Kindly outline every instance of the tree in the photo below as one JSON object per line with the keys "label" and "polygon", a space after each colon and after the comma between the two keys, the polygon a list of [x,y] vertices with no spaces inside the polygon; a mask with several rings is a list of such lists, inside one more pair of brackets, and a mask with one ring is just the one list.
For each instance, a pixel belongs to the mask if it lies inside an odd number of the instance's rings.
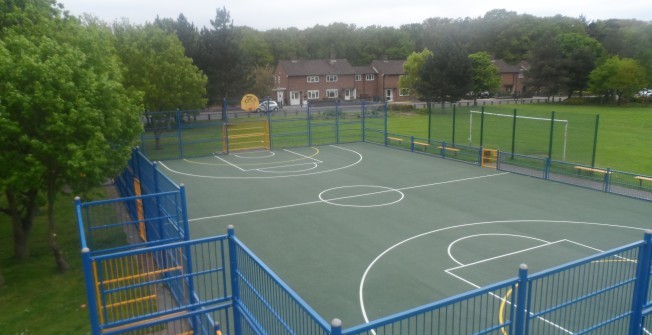
{"label": "tree", "polygon": [[472,87],[472,82],[471,61],[462,49],[452,41],[448,41],[445,45],[433,51],[433,54],[427,58],[419,72],[420,79],[415,84],[415,89],[422,97],[433,98],[438,101],[443,105],[445,101],[457,101],[468,93]]}
{"label": "tree", "polygon": [[432,52],[427,49],[425,49],[420,52],[413,52],[407,59],[403,66],[404,72],[405,74],[399,78],[399,87],[409,89],[411,97],[415,92],[417,86],[418,86],[417,82],[421,80],[420,71],[423,65],[427,59],[433,55]]}
{"label": "tree", "polygon": [[566,65],[566,73],[567,80],[565,88],[570,99],[574,91],[579,91],[581,96],[584,90],[588,87],[589,74],[596,67],[598,62],[607,54],[597,40],[577,33],[566,33],[557,36],[556,40],[559,45],[560,55]]}
{"label": "tree", "polygon": [[501,80],[498,67],[493,63],[489,54],[485,52],[478,52],[468,56],[471,61],[472,83],[472,89],[474,93],[474,105],[477,104],[477,98],[482,92],[487,91],[494,93],[500,88]]}
{"label": "tree", "polygon": [[634,95],[646,82],[646,77],[645,68],[633,59],[628,58],[620,59],[617,55],[608,59],[601,65],[591,72],[590,77],[590,87],[594,92],[598,92],[608,99],[615,98],[620,106],[621,101]]}
{"label": "tree", "polygon": [[545,91],[548,96],[553,96],[566,89],[570,81],[568,69],[570,68],[570,61],[562,56],[561,46],[556,38],[553,34],[548,34],[536,44],[532,51],[532,55],[530,59],[529,84],[535,87],[539,90]]}
{"label": "tree", "polygon": [[59,271],[67,270],[67,264],[56,241],[56,227],[54,219],[54,205],[56,197],[69,187],[75,192],[84,192],[122,170],[126,164],[137,136],[141,132],[140,115],[142,108],[139,94],[124,90],[119,62],[113,49],[111,32],[104,27],[91,23],[84,25],[78,20],[65,15],[50,1],[40,1],[49,7],[49,11],[37,12],[29,5],[11,7],[11,18],[27,23],[6,27],[0,33],[0,90],[3,94],[0,100],[0,134],[9,139],[0,141],[0,187],[6,199],[6,206],[0,210],[11,217],[14,235],[14,256],[20,259],[30,256],[27,243],[35,212],[43,202],[47,206],[48,241]]}
{"label": "tree", "polygon": [[149,112],[156,112],[146,114],[148,125],[154,132],[156,140],[156,148],[160,149],[160,136],[175,113],[169,112],[178,109],[196,109],[206,107],[206,76],[193,64],[191,59],[185,56],[183,46],[175,34],[167,33],[156,25],[148,24],[142,27],[130,25],[127,21],[114,24],[114,30],[116,37],[116,47],[125,68],[125,86],[130,89],[142,92],[145,110]]}
{"label": "tree", "polygon": [[207,92],[210,104],[219,103],[224,98],[242,96],[248,88],[252,86],[251,69],[251,64],[237,42],[235,30],[229,12],[223,8],[216,10],[216,18],[211,21],[212,29],[204,28],[200,31],[199,52],[196,62],[197,66],[205,73],[208,79]]}

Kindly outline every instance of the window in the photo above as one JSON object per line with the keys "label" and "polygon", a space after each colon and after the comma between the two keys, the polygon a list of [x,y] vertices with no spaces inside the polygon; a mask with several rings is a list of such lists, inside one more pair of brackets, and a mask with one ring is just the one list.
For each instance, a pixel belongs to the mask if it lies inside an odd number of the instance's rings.
{"label": "window", "polygon": [[319,82],[319,76],[308,76],[307,78],[307,82],[310,83],[315,83]]}
{"label": "window", "polygon": [[337,82],[338,80],[338,76],[336,75],[330,75],[326,76],[326,81],[329,82]]}
{"label": "window", "polygon": [[319,99],[319,91],[317,90],[310,90],[308,91],[307,92],[307,98],[310,99]]}
{"label": "window", "polygon": [[375,80],[375,78],[374,74],[367,74],[365,78],[366,81],[371,81]]}
{"label": "window", "polygon": [[407,88],[401,88],[399,92],[399,95],[402,96],[407,96],[411,95],[409,93],[409,89]]}
{"label": "window", "polygon": [[326,96],[329,98],[337,98],[338,96],[338,89],[327,89],[326,92]]}
{"label": "window", "polygon": [[362,81],[362,75],[357,74],[356,76],[355,74],[355,81]]}

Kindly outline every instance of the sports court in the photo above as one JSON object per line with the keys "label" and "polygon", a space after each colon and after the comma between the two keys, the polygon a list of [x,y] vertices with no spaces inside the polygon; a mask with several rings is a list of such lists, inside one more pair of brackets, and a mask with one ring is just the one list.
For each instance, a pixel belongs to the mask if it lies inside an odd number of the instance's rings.
{"label": "sports court", "polygon": [[[516,276],[519,264],[526,263],[532,273],[640,240],[645,229],[651,228],[652,208],[649,202],[453,161],[370,143],[354,143],[282,149],[234,152],[230,154],[159,162],[159,169],[175,181],[186,186],[191,239],[224,234],[232,224],[238,237],[326,320],[339,318],[348,326],[379,318]],[[550,323],[551,327],[563,328],[568,325]]]}

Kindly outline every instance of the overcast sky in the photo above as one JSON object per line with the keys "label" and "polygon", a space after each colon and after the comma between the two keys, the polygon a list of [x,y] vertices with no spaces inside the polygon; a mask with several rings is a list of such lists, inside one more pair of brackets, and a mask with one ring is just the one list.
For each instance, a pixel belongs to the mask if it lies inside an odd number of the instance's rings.
{"label": "overcast sky", "polygon": [[559,14],[571,17],[585,16],[589,21],[614,18],[621,19],[638,19],[644,21],[652,21],[652,0],[545,0],[541,1],[513,0],[494,1],[480,0],[339,0],[318,1],[302,0],[231,0],[227,1],[201,0],[58,0],[74,15],[89,13],[110,23],[117,19],[126,18],[132,23],[141,24],[153,21],[156,17],[176,19],[181,13],[198,27],[209,26],[217,8],[225,7],[229,12],[236,26],[248,26],[262,31],[277,28],[295,27],[301,29],[338,22],[364,27],[373,25],[399,27],[404,24],[421,23],[427,18],[436,17],[455,18],[480,17],[492,9],[504,9],[522,14],[529,14],[540,17],[553,16]]}

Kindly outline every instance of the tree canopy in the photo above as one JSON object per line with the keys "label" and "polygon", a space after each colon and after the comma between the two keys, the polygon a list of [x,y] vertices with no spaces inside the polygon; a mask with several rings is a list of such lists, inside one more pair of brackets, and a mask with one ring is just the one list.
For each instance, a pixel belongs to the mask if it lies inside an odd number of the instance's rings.
{"label": "tree canopy", "polygon": [[49,243],[59,270],[65,270],[67,265],[57,245],[53,209],[55,197],[68,187],[77,192],[82,192],[117,174],[125,165],[138,134],[142,131],[140,116],[142,109],[140,93],[124,90],[120,62],[116,55],[110,30],[92,22],[83,23],[62,13],[51,0],[28,3],[5,1],[4,6],[12,12],[3,12],[3,25],[0,36],[0,89],[3,93],[0,103],[0,133],[11,139],[0,143],[0,187],[6,199],[6,206],[0,210],[11,217],[14,230],[14,253],[17,258],[28,257],[27,241],[32,225],[33,216],[42,199],[47,204]]}
{"label": "tree canopy", "polygon": [[471,62],[466,53],[453,41],[449,41],[447,45],[434,50],[432,54],[427,58],[419,71],[420,80],[415,83],[415,88],[421,97],[433,98],[437,101],[443,102],[448,101],[456,101],[465,96],[472,89],[472,81]]}
{"label": "tree canopy", "polygon": [[497,92],[501,84],[499,70],[497,66],[492,63],[491,56],[485,52],[478,52],[468,56],[471,61],[472,85],[472,90],[474,93],[474,103],[480,93],[487,91],[493,93]]}

